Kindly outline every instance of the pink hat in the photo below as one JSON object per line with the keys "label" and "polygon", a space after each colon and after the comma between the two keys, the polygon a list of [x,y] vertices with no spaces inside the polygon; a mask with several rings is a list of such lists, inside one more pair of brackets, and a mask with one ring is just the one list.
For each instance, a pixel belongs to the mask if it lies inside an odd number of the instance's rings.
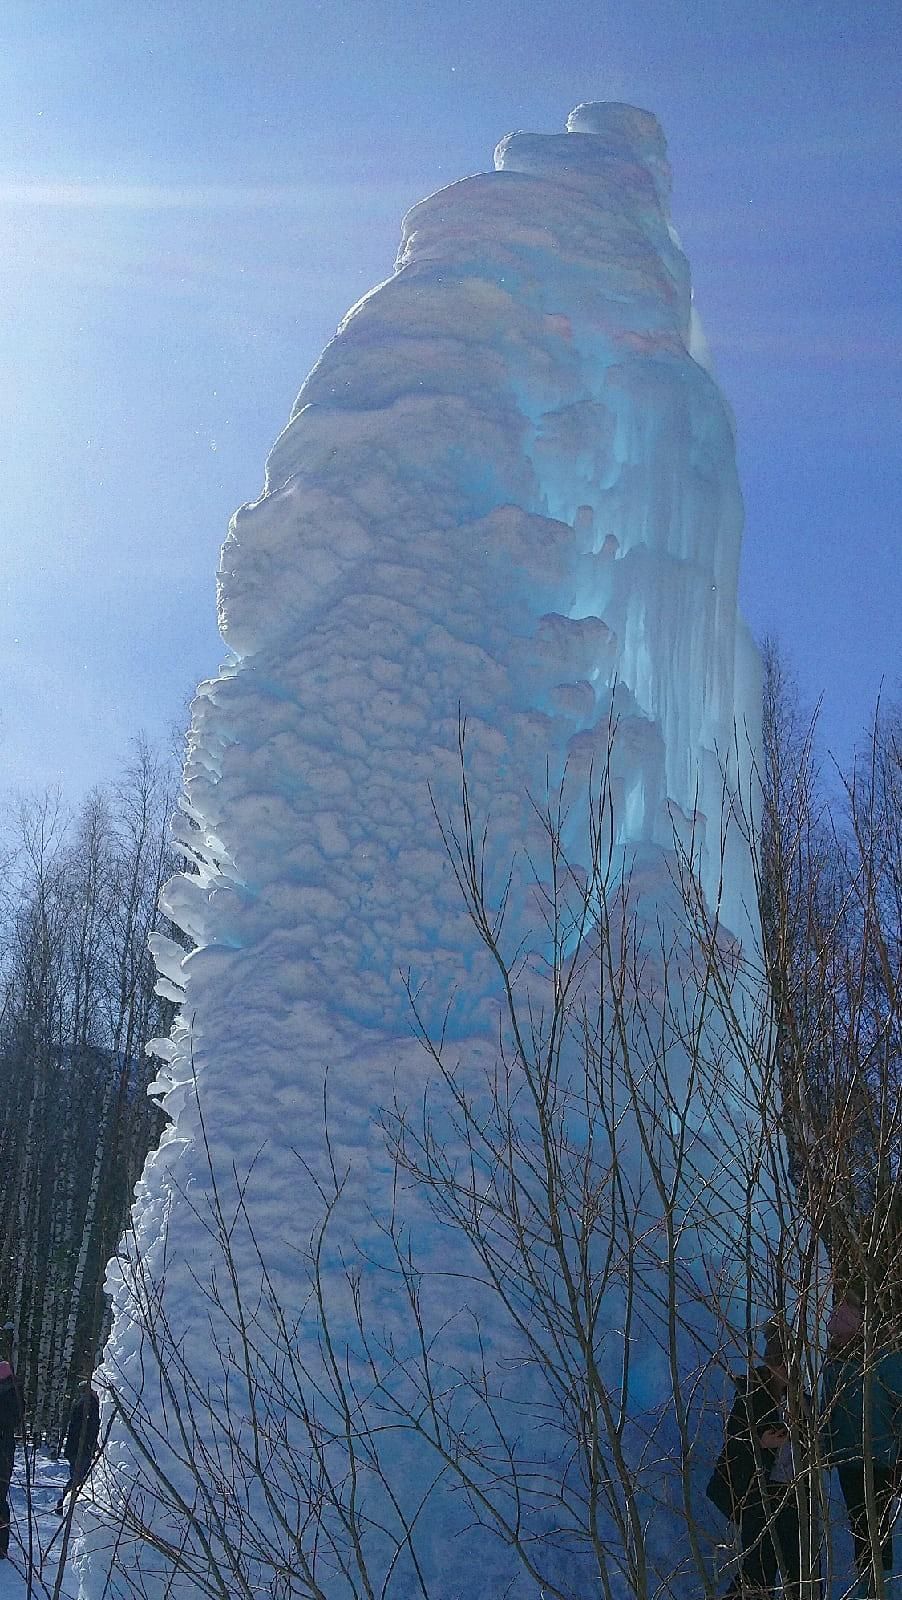
{"label": "pink hat", "polygon": [[846,1298],[834,1305],[827,1323],[827,1335],[832,1341],[844,1343],[855,1337],[861,1329],[862,1315],[861,1308]]}

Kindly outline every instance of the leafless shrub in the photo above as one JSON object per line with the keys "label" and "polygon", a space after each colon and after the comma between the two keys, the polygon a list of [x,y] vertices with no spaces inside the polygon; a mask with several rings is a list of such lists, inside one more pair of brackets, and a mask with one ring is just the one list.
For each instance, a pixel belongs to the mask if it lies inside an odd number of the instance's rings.
{"label": "leafless shrub", "polygon": [[[334,1162],[324,1099],[328,1177],[303,1169],[320,1194],[321,1216],[305,1258],[306,1301],[289,1318],[254,1226],[249,1174],[217,1173],[209,1147],[211,1275],[195,1283],[213,1357],[200,1373],[168,1319],[165,1271],[128,1256],[129,1290],[142,1336],[141,1366],[114,1374],[116,1429],[130,1448],[106,1463],[95,1497],[95,1547],[105,1525],[117,1531],[108,1593],[303,1596],[446,1595],[456,1591],[428,1553],[433,1503],[454,1501],[459,1526],[490,1534],[505,1553],[508,1586],[561,1599],[718,1593],[739,1556],[704,1493],[740,1369],[754,1368],[761,1323],[777,1319],[783,1328],[789,1378],[782,1409],[792,1453],[783,1505],[795,1507],[791,1550],[771,1523],[786,1592],[811,1597],[843,1579],[849,1561],[827,1495],[821,1394],[822,1332],[832,1296],[859,1285],[864,1303],[864,1383],[897,1333],[899,852],[896,723],[879,723],[867,769],[847,785],[849,827],[825,835],[805,735],[794,776],[773,726],[763,771],[764,842],[758,849],[757,796],[724,789],[725,828],[740,827],[756,859],[764,947],[742,950],[702,888],[695,837],[675,834],[671,852],[625,862],[618,846],[609,766],[592,782],[589,873],[567,859],[567,784],[538,803],[546,850],[532,871],[541,924],[528,944],[508,940],[506,895],[487,894],[486,824],[473,815],[462,730],[460,815],[436,818],[475,935],[496,965],[501,999],[496,1063],[478,1072],[422,1019],[414,974],[406,975],[413,1022],[433,1068],[419,1105],[401,1089],[382,1114],[394,1175],[392,1195],[373,1204],[380,1259],[366,1262],[340,1229],[347,1173]],[[763,1497],[773,1461],[755,1439],[756,1475]],[[873,1473],[868,1473],[872,1566],[879,1548]],[[251,1282],[241,1277],[237,1232],[254,1247]],[[424,1217],[443,1244],[441,1261],[422,1247]]]}

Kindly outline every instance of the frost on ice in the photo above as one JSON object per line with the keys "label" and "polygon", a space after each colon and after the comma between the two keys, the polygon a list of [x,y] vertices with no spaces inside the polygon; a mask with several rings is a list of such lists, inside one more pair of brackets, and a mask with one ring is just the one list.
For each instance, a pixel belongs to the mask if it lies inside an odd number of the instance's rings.
{"label": "frost on ice", "polygon": [[[106,1368],[145,1407],[156,1454],[188,1499],[184,1440],[153,1364],[130,1257],[137,1248],[155,1321],[222,1409],[222,1365],[237,1336],[208,1294],[212,1272],[226,1295],[210,1226],[211,1166],[225,1192],[249,1173],[248,1211],[306,1372],[323,1370],[323,1340],[311,1294],[308,1248],[332,1169],[348,1175],[326,1245],[325,1291],[352,1373],[360,1359],[344,1269],[358,1282],[368,1331],[399,1353],[406,1335],[402,1299],[384,1261],[393,1182],[381,1111],[420,1103],[431,1064],[412,1032],[407,977],[421,1016],[474,1081],[498,1058],[499,974],[474,935],[435,821],[460,814],[459,713],[464,714],[473,811],[488,824],[487,894],[497,904],[513,861],[505,934],[510,949],[542,944],[532,872],[547,853],[536,802],[566,782],[565,846],[574,870],[589,870],[586,808],[616,723],[610,781],[618,869],[634,872],[653,918],[667,900],[675,837],[694,840],[706,888],[732,932],[749,940],[753,885],[738,833],[720,850],[725,776],[734,783],[733,745],[756,737],[758,662],[736,610],[741,516],[730,415],[712,377],[691,299],[688,265],[667,218],[669,175],[663,137],[652,115],[620,104],[581,105],[561,135],[509,134],[495,150],[495,170],[451,184],[407,215],[394,274],[351,310],[308,378],[267,463],[262,497],[236,513],[221,555],[218,606],[230,660],[196,695],[179,837],[195,869],[168,884],[163,903],[194,948],[155,941],[161,987],[183,1006],[154,1086],[172,1122],[137,1189],[132,1245],[109,1270],[115,1310]],[[480,1318],[487,1360],[519,1420],[511,1432],[549,1480],[567,1478],[552,1427],[536,1442],[522,1407],[543,1405],[515,1333],[470,1280],[464,1251],[401,1185],[430,1328],[444,1327],[458,1374],[474,1359],[471,1314]],[[473,1505],[430,1453],[394,1430],[385,1437],[392,1489],[408,1516],[431,1480],[440,1479],[417,1523],[417,1554],[430,1596],[537,1593],[506,1543],[477,1528]],[[660,1401],[664,1356],[653,1334],[636,1341],[630,1397],[640,1419]],[[361,1474],[370,1557],[384,1579],[393,1546],[385,1487]],[[114,1420],[106,1463],[113,1515],[138,1458],[129,1428]],[[585,1592],[592,1554],[563,1533],[549,1572],[563,1593]],[[272,1504],[249,1490],[247,1550],[291,1544]],[[84,1600],[100,1600],[111,1534],[95,1528],[87,1534],[82,1573]],[[341,1572],[334,1520],[320,1540],[318,1580],[331,1600],[357,1591]],[[663,1510],[658,1546],[662,1576],[674,1572],[683,1536]],[[240,1226],[233,1244],[250,1302],[260,1275],[254,1247]],[[135,1549],[149,1595],[168,1593],[161,1557]],[[407,1547],[392,1570],[389,1593],[420,1593]],[[270,1479],[289,1523],[303,1521],[274,1460]],[[549,1533],[551,1513],[526,1506],[524,1540]],[[310,1446],[296,1415],[285,1432],[297,1461]],[[600,1325],[615,1331],[620,1314],[614,1295]],[[173,1594],[202,1592],[181,1575]]]}

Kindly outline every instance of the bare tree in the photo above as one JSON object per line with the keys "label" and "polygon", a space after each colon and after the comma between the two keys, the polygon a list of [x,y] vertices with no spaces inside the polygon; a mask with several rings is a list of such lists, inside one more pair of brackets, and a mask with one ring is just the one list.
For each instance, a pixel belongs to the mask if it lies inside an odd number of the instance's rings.
{"label": "bare tree", "polygon": [[[462,731],[460,812],[435,817],[475,935],[498,972],[499,1036],[492,1066],[470,1060],[424,1023],[414,973],[405,975],[414,1025],[433,1068],[420,1101],[401,1088],[381,1114],[393,1175],[389,1194],[375,1197],[365,1249],[347,1232],[343,1202],[355,1175],[336,1164],[324,1098],[325,1170],[304,1167],[303,1182],[318,1187],[322,1213],[300,1267],[307,1289],[301,1313],[288,1314],[254,1222],[253,1174],[217,1173],[208,1146],[210,1271],[194,1281],[214,1359],[199,1371],[167,1317],[166,1270],[127,1248],[121,1262],[142,1336],[141,1365],[110,1373],[113,1409],[130,1448],[96,1474],[90,1539],[110,1542],[110,1595],[177,1593],[327,1597],[449,1593],[435,1562],[436,1509],[502,1551],[503,1584],[565,1600],[719,1593],[732,1578],[742,1591],[742,1550],[703,1492],[765,1320],[783,1327],[787,1464],[775,1489],[772,1456],[753,1438],[754,1474],[785,1593],[812,1599],[850,1575],[848,1538],[827,1493],[832,1463],[821,1406],[824,1326],[834,1296],[858,1285],[865,1307],[858,1366],[865,1395],[876,1385],[895,1321],[898,1154],[898,724],[878,718],[869,755],[844,785],[844,810],[822,797],[808,728],[770,723],[761,783],[765,820],[759,849],[757,797],[724,785],[723,860],[731,827],[743,830],[756,864],[764,935],[762,948],[741,948],[702,886],[699,840],[682,826],[654,864],[622,854],[609,763],[597,775],[585,820],[591,870],[576,868],[563,843],[573,832],[565,785],[536,802],[546,849],[533,863],[534,935],[509,935],[508,890],[489,892],[487,822],[474,814]],[[871,1468],[866,1473],[874,1592],[881,1595],[879,1507]]]}
{"label": "bare tree", "polygon": [[166,830],[172,790],[171,775],[139,740],[131,765],[114,791],[94,791],[72,818],[54,794],[21,802],[12,821],[3,915],[4,947],[0,1044],[0,1215],[5,1261],[0,1283],[0,1317],[14,1327],[17,1364],[24,1381],[30,1432],[36,1437],[58,1434],[73,1383],[92,1364],[104,1317],[101,1276],[125,1222],[130,1195],[148,1149],[159,1135],[162,1119],[144,1092],[152,1071],[144,1056],[144,1040],[171,1019],[172,1003],[155,995],[156,976],[147,937],[162,921],[157,906],[162,879],[177,864]]}
{"label": "bare tree", "polygon": [[[588,817],[590,872],[576,870],[565,852],[566,785],[539,805],[546,852],[533,866],[533,898],[542,916],[528,947],[506,945],[506,894],[488,903],[485,831],[472,813],[462,729],[460,818],[436,818],[474,930],[499,973],[498,1059],[488,1073],[454,1057],[421,1023],[414,975],[407,976],[412,1015],[434,1069],[426,1100],[415,1109],[400,1096],[383,1113],[395,1178],[388,1204],[373,1201],[381,1255],[369,1268],[341,1229],[346,1174],[334,1167],[321,1189],[322,1221],[309,1243],[305,1317],[288,1320],[262,1248],[250,1283],[240,1281],[235,1227],[256,1241],[248,1175],[211,1173],[212,1276],[196,1286],[208,1313],[215,1377],[192,1370],[167,1319],[165,1266],[150,1274],[134,1252],[123,1263],[146,1364],[138,1387],[127,1370],[112,1375],[117,1415],[132,1445],[130,1464],[100,1478],[99,1507],[126,1519],[130,1567],[115,1580],[137,1592],[136,1569],[178,1571],[197,1593],[360,1594],[439,1590],[419,1545],[437,1486],[509,1553],[506,1572],[565,1600],[590,1583],[602,1595],[674,1593],[689,1581],[714,1594],[714,1544],[701,1493],[718,1426],[715,1402],[728,1367],[748,1352],[759,1307],[773,1303],[773,1163],[782,1160],[773,1110],[771,1014],[760,971],[703,907],[694,840],[660,858],[651,892],[623,867],[608,762],[594,786]],[[443,1266],[418,1254],[422,1218],[441,1230]],[[683,1530],[679,1572],[654,1518]],[[459,1310],[447,1316],[447,1282],[458,1285]]]}
{"label": "bare tree", "polygon": [[899,1007],[902,960],[902,747],[898,712],[876,709],[867,746],[848,774],[833,772],[834,796],[829,795],[814,758],[816,717],[805,723],[777,652],[771,646],[766,659],[764,822],[760,862],[762,916],[768,976],[776,1010],[784,1124],[794,1179],[809,1215],[815,1219],[839,1284],[872,1299],[889,1326],[899,1328],[902,1315],[902,1276],[899,1269],[902,1221],[900,1089],[902,1085],[902,1012]]}

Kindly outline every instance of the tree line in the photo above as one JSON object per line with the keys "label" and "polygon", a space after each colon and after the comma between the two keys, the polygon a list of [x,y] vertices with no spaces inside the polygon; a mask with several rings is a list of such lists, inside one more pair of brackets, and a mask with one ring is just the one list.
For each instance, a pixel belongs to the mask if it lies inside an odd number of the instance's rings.
{"label": "tree line", "polygon": [[853,762],[846,768],[817,760],[815,714],[804,715],[794,683],[775,646],[765,649],[764,729],[760,841],[756,853],[765,964],[775,1023],[774,1046],[783,1133],[791,1182],[829,1259],[836,1284],[872,1306],[874,1316],[898,1343],[902,1329],[902,818],[902,705],[879,703]]}
{"label": "tree line", "polygon": [[148,1037],[169,1031],[174,1007],[154,993],[156,974],[147,939],[159,925],[173,933],[158,911],[159,888],[180,863],[169,841],[168,822],[175,796],[173,765],[137,739],[117,780],[91,792],[74,812],[53,792],[10,801],[0,821],[3,857],[0,914],[0,1318],[11,1334],[31,1436],[57,1439],[74,1386],[93,1369],[105,1326],[104,1271],[126,1223],[132,1191],[148,1151],[159,1137],[165,1118],[146,1092],[155,1067],[143,1050]]}

